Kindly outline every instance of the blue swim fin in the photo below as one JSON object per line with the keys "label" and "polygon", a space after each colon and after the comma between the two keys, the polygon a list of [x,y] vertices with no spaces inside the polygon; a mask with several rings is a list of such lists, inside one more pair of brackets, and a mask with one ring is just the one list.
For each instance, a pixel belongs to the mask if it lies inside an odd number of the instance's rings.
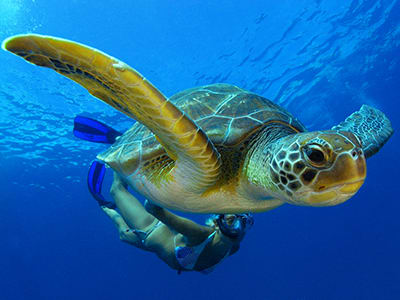
{"label": "blue swim fin", "polygon": [[85,140],[98,143],[113,144],[118,136],[123,134],[106,125],[96,120],[86,117],[80,116],[76,116],[74,120],[74,125],[73,132],[76,137]]}
{"label": "blue swim fin", "polygon": [[104,178],[106,170],[105,165],[97,161],[93,161],[89,169],[88,175],[87,178],[88,188],[90,192],[100,206],[105,206],[109,208],[113,209],[116,207],[114,203],[105,200],[101,193],[102,185]]}

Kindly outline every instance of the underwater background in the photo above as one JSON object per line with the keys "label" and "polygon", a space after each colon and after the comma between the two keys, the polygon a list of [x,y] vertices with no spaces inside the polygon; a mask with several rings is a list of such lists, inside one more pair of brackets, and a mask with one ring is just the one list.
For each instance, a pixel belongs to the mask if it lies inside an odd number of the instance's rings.
{"label": "underwater background", "polygon": [[[338,123],[365,103],[381,109],[392,122],[395,134],[377,155],[368,160],[368,173],[366,183],[352,199],[336,207],[315,208],[286,205],[269,212],[255,215],[255,226],[246,237],[238,253],[227,259],[208,276],[192,272],[178,275],[154,255],[120,242],[115,228],[86,190],[87,167],[104,146],[79,140],[72,136],[73,117],[80,114],[98,119],[122,131],[130,127],[133,121],[92,97],[81,87],[50,70],[35,67],[4,51],[0,52],[0,230],[0,299],[306,299],[400,299],[400,259],[399,146],[398,130],[400,123],[399,93],[400,81],[400,1],[325,0],[270,1],[262,0],[190,0],[102,1],[0,0],[0,41],[13,34],[33,32],[66,38],[92,46],[124,61],[139,71],[167,96],[190,87],[219,82],[231,83],[266,97],[288,109],[310,129],[327,129]],[[110,171],[103,190],[107,191],[111,180]],[[207,217],[188,215],[201,223]]]}

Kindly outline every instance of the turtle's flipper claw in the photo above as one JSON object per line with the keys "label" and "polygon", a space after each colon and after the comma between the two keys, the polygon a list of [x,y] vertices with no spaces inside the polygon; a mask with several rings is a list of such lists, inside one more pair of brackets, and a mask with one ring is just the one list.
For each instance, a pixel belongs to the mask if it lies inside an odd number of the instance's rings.
{"label": "turtle's flipper claw", "polygon": [[368,158],[378,152],[381,147],[386,143],[393,133],[393,129],[388,118],[379,110],[367,105],[363,105],[360,110],[353,113],[338,125],[331,128],[334,130],[349,131],[356,135],[361,141],[363,150],[366,158]]}

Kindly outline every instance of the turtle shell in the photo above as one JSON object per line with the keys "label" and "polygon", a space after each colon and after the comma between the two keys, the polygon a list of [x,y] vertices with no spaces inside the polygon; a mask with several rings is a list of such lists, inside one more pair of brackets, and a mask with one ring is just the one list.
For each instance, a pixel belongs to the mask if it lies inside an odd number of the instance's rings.
{"label": "turtle shell", "polygon": [[[305,131],[304,126],[286,110],[267,99],[229,84],[214,84],[205,86],[188,89],[174,95],[169,100],[187,115],[202,129],[217,148],[224,147],[231,147],[239,144],[247,137],[272,121],[288,124],[299,132]],[[163,160],[168,157],[162,146],[151,131],[140,123],[136,123],[127,131],[106,151],[98,155],[98,159],[102,160],[116,170],[125,175],[131,175],[143,165],[152,161]]]}

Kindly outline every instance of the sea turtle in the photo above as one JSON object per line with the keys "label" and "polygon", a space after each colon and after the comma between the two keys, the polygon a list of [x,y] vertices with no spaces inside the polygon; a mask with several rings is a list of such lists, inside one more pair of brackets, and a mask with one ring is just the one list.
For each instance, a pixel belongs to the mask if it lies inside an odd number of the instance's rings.
{"label": "sea turtle", "polygon": [[138,122],[126,132],[106,151],[97,156],[125,178],[132,188],[154,203],[167,208],[190,212],[207,213],[233,213],[266,211],[285,203],[313,206],[329,206],[344,202],[356,193],[363,183],[366,175],[366,159],[377,152],[393,133],[390,122],[381,111],[366,105],[331,130],[308,132],[302,124],[283,108],[262,97],[229,84],[215,84],[185,90],[168,99],[139,73],[124,63],[95,49],[67,40],[46,36],[29,34],[10,37],[4,41],[2,47],[36,65],[50,68],[80,84],[95,96]]}

